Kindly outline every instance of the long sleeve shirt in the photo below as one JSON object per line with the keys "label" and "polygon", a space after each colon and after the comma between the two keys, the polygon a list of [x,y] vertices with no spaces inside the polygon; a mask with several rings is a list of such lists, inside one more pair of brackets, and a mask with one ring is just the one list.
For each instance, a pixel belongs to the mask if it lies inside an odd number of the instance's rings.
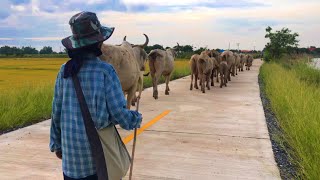
{"label": "long sleeve shirt", "polygon": [[[55,86],[54,97],[52,107],[52,114],[50,134],[50,150],[53,152],[58,151],[62,151],[62,166],[64,174],[72,178],[81,178],[95,174],[96,172],[92,157],[90,148],[79,104],[71,77],[67,78],[63,78],[64,66],[63,64],[57,77]],[[126,103],[119,79],[112,65],[102,61],[98,58],[93,56],[88,56],[88,60],[85,61],[77,75],[79,79],[88,107],[96,128],[101,129],[113,124],[119,124],[123,129],[130,130],[140,127],[142,117],[140,113],[126,109]]]}

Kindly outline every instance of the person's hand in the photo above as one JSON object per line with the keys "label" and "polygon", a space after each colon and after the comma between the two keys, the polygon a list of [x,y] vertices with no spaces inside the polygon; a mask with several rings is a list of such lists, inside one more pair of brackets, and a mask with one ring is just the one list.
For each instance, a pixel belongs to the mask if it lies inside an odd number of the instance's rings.
{"label": "person's hand", "polygon": [[55,153],[58,158],[62,160],[62,152],[60,151],[59,151],[55,152]]}
{"label": "person's hand", "polygon": [[141,120],[137,123],[137,127],[135,128],[140,128],[140,126],[142,122],[143,118],[141,113],[139,113],[139,118],[141,118]]}
{"label": "person's hand", "polygon": [[141,113],[137,112],[139,113],[139,119],[140,117],[142,122],[143,117]]}

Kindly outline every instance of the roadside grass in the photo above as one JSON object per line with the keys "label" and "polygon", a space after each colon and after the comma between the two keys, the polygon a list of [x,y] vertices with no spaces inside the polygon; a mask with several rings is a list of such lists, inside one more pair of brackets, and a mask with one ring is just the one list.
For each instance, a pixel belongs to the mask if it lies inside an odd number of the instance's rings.
{"label": "roadside grass", "polygon": [[53,92],[53,83],[48,83],[46,84],[41,84],[33,85],[29,84],[19,88],[14,88],[11,90],[7,90],[1,91],[0,98],[0,133],[6,130],[18,128],[29,124],[38,122],[44,119],[50,118],[51,111],[51,107]]}
{"label": "roadside grass", "polygon": [[[16,58],[4,59],[0,59],[0,134],[4,132],[38,122],[42,120],[50,118],[51,112],[53,93],[53,88],[55,79],[61,65],[69,59],[63,58],[20,58],[22,59]],[[179,78],[190,74],[189,61],[178,59],[175,63],[175,70],[172,76],[171,80]],[[145,88],[153,86],[152,85],[150,74],[149,77],[144,77],[144,86]],[[160,82],[161,83],[165,82],[164,81],[163,77]],[[148,65],[146,72],[149,71]]]}
{"label": "roadside grass", "polygon": [[304,56],[293,59],[288,56],[284,56],[284,57],[280,59],[277,61],[275,62],[279,62],[281,65],[287,69],[295,71],[297,76],[301,80],[305,81],[312,84],[320,85],[320,70],[317,69],[312,67],[310,59],[310,57]]}
{"label": "roadside grass", "polygon": [[300,64],[291,66],[290,69],[285,67],[279,63],[264,63],[260,70],[260,75],[264,83],[264,90],[267,96],[270,100],[272,109],[275,113],[279,124],[283,132],[283,137],[279,137],[280,144],[287,143],[289,147],[287,150],[293,162],[298,168],[297,175],[303,179],[318,179],[320,176],[320,130],[320,100],[319,79],[319,72],[306,65]]}
{"label": "roadside grass", "polygon": [[294,70],[299,78],[301,78],[299,79],[305,81],[309,84],[311,84],[319,86],[320,84],[320,70],[314,68],[310,68],[310,65],[304,64],[305,63],[300,63],[296,65],[295,64]]}

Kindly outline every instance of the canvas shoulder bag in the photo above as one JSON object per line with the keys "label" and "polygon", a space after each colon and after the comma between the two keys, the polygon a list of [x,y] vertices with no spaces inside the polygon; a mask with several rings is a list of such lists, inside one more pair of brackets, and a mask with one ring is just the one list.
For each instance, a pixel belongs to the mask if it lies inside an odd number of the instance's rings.
{"label": "canvas shoulder bag", "polygon": [[97,174],[99,180],[119,180],[125,176],[129,168],[131,163],[131,159],[129,154],[115,126],[111,124],[107,127],[100,130],[96,129],[83,94],[79,79],[78,79],[77,75],[73,75],[72,78],[77,96],[80,106],[82,114],[87,136],[89,141],[93,159],[96,165]]}

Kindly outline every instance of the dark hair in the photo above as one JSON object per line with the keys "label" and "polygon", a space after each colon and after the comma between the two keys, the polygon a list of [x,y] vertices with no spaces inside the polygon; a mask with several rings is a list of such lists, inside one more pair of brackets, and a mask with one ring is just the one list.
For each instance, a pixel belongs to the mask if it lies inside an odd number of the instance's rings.
{"label": "dark hair", "polygon": [[87,59],[87,55],[90,54],[95,54],[93,55],[98,56],[102,55],[102,53],[100,47],[99,48],[100,42],[82,48],[76,49],[67,49],[68,56],[71,58],[66,64],[64,70],[64,78],[67,78],[77,74],[82,66],[84,61]]}

